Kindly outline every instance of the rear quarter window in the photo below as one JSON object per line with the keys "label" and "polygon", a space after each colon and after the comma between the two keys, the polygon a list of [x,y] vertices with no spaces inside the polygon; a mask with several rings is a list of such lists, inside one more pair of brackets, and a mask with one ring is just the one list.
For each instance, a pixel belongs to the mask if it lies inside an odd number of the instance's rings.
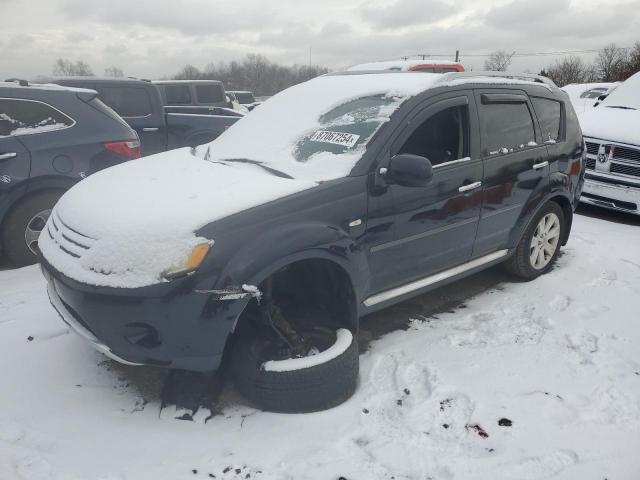
{"label": "rear quarter window", "polygon": [[0,136],[15,136],[40,133],[67,128],[75,124],[74,120],[59,110],[45,103],[33,100],[13,99],[0,99]]}
{"label": "rear quarter window", "polygon": [[152,114],[151,102],[146,88],[128,87],[98,87],[97,90],[101,101],[111,108],[122,117],[142,117]]}
{"label": "rear quarter window", "polygon": [[562,129],[562,107],[560,102],[555,100],[536,97],[531,97],[532,103],[540,124],[543,141],[558,141],[561,139]]}
{"label": "rear quarter window", "polygon": [[202,85],[196,85],[195,87],[198,103],[217,103],[225,101],[224,95],[224,91],[222,86],[217,84],[206,84]]}
{"label": "rear quarter window", "polygon": [[191,94],[189,85],[166,85],[162,88],[164,88],[167,105],[183,105],[192,103]]}

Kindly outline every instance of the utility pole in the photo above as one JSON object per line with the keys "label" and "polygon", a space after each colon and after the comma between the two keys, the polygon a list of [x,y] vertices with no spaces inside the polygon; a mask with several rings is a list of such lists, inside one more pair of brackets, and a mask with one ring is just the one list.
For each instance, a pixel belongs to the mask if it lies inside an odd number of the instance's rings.
{"label": "utility pole", "polygon": [[455,62],[458,63],[459,61],[459,50],[456,50],[455,58]]}

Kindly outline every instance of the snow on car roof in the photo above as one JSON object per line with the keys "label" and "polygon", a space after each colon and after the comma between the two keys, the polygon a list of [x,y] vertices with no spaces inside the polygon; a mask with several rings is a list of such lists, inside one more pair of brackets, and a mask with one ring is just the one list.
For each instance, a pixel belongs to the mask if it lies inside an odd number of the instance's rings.
{"label": "snow on car roof", "polygon": [[96,93],[94,90],[74,87],[64,86],[56,84],[46,83],[30,83],[25,86],[23,86],[16,82],[0,82],[0,87],[11,88],[32,89],[54,91],[64,91],[75,92],[92,93]]}
{"label": "snow on car roof", "polygon": [[619,85],[601,104],[601,106],[608,107],[625,107],[640,110],[640,72],[638,72]]}
{"label": "snow on car roof", "polygon": [[347,69],[347,71],[365,71],[388,70],[395,70],[406,71],[413,67],[421,65],[461,65],[457,62],[445,60],[433,59],[426,58],[428,59],[414,60],[403,60],[385,61],[373,62],[355,65]]}

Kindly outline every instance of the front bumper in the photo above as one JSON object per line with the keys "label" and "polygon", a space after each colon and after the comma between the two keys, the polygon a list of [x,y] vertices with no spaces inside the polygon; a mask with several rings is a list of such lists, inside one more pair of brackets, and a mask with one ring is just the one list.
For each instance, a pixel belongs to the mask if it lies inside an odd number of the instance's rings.
{"label": "front bumper", "polygon": [[41,263],[43,273],[47,281],[48,294],[53,307],[70,327],[99,351],[122,364],[147,365],[196,371],[212,371],[217,369],[221,362],[227,340],[249,299],[221,299],[203,292],[194,291],[192,279],[188,278],[139,289],[119,289],[86,285],[70,279],[57,271],[42,258]]}
{"label": "front bumper", "polygon": [[598,206],[613,210],[640,215],[640,185],[636,187],[631,185],[617,184],[614,180],[606,179],[599,179],[588,176],[585,181],[582,193],[580,199],[581,202]]}

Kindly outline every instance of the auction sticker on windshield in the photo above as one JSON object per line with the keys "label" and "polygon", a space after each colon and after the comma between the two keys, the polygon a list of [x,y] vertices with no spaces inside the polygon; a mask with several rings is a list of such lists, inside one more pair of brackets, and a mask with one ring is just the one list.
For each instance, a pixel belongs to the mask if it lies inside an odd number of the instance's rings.
{"label": "auction sticker on windshield", "polygon": [[354,146],[360,137],[359,135],[341,132],[328,131],[320,130],[321,131],[316,131],[310,139],[311,141],[334,144],[344,146],[350,148]]}

